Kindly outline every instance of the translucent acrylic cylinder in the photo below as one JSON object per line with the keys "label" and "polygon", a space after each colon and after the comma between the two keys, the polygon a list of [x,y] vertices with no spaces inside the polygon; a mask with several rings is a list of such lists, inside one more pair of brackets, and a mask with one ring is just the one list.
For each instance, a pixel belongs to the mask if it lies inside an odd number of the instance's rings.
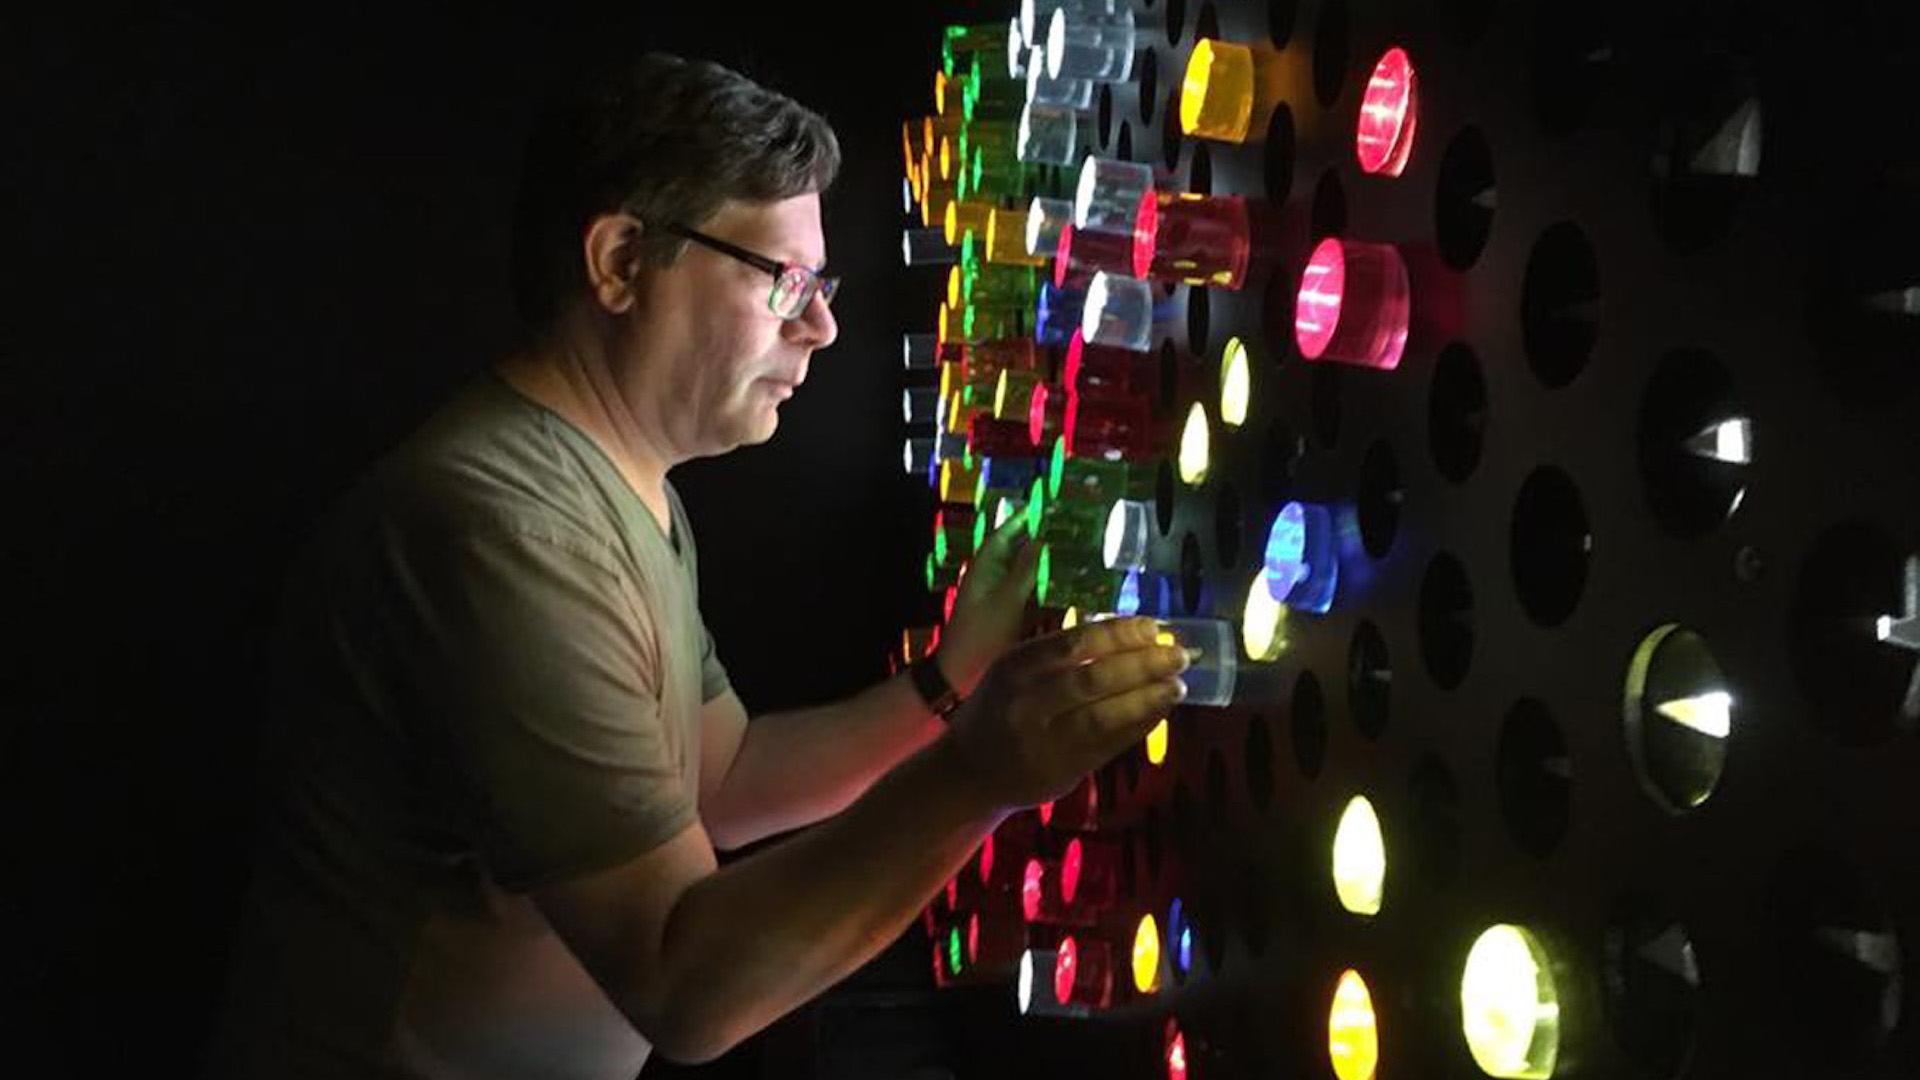
{"label": "translucent acrylic cylinder", "polygon": [[1062,435],[1067,455],[1133,460],[1151,457],[1159,448],[1154,432],[1150,399],[1139,394],[1085,393],[1070,388],[1067,392],[1067,403]]}
{"label": "translucent acrylic cylinder", "polygon": [[1043,48],[1036,47],[1031,50],[1026,77],[1027,98],[1029,102],[1070,109],[1079,112],[1091,111],[1094,101],[1094,83],[1088,79],[1069,77],[1055,77],[1047,74]]}
{"label": "translucent acrylic cylinder", "polygon": [[1226,620],[1205,618],[1165,618],[1157,620],[1162,630],[1170,632],[1179,646],[1199,652],[1181,676],[1188,690],[1183,705],[1218,707],[1231,705],[1237,684],[1239,654],[1232,624]]}
{"label": "translucent acrylic cylinder", "polygon": [[1289,501],[1277,514],[1269,530],[1265,546],[1262,579],[1271,599],[1297,609],[1321,613],[1330,610],[1338,582],[1337,544],[1330,509],[1319,505]]}
{"label": "translucent acrylic cylinder", "polygon": [[1079,125],[1079,113],[1071,108],[1030,101],[1021,113],[1016,150],[1018,159],[1024,162],[1065,166],[1076,163],[1084,150]]}
{"label": "translucent acrylic cylinder", "polygon": [[1249,219],[1245,199],[1240,196],[1209,196],[1165,192],[1146,195],[1141,204],[1135,231],[1133,275],[1203,286],[1237,289],[1244,284],[1250,249]]}
{"label": "translucent acrylic cylinder", "polygon": [[1238,144],[1246,141],[1249,133],[1255,95],[1255,67],[1251,50],[1245,45],[1203,38],[1194,47],[1184,74],[1180,103],[1180,123],[1183,132],[1191,136]]}
{"label": "translucent acrylic cylinder", "polygon": [[1158,362],[1149,354],[1129,350],[1088,344],[1077,329],[1068,342],[1060,379],[1061,385],[1086,390],[1107,390],[1125,393],[1152,393],[1157,390],[1159,377]]}
{"label": "translucent acrylic cylinder", "polygon": [[1029,253],[1051,258],[1058,252],[1061,229],[1070,223],[1073,212],[1072,200],[1034,197],[1029,205],[1026,221],[1026,246]]}
{"label": "translucent acrylic cylinder", "polygon": [[943,229],[921,228],[910,228],[903,231],[902,242],[903,263],[908,266],[922,266],[952,264],[958,260],[958,250],[946,242]]}
{"label": "translucent acrylic cylinder", "polygon": [[1328,238],[1317,246],[1302,277],[1295,312],[1295,336],[1302,354],[1307,360],[1327,360],[1386,370],[1396,368],[1405,348],[1410,316],[1410,287],[1404,263],[1394,246]]}
{"label": "translucent acrylic cylinder", "polygon": [[1082,164],[1077,183],[1073,222],[1075,228],[1082,231],[1095,230],[1133,236],[1145,196],[1154,189],[1153,169],[1146,164],[1100,157],[1088,157]]}
{"label": "translucent acrylic cylinder", "polygon": [[1138,500],[1121,499],[1115,501],[1110,511],[1103,546],[1103,560],[1109,569],[1124,571],[1139,570],[1146,566],[1146,557],[1154,516],[1151,504]]}
{"label": "translucent acrylic cylinder", "polygon": [[1151,347],[1154,315],[1152,287],[1144,281],[1097,272],[1089,286],[1081,331],[1087,343],[1147,352]]}
{"label": "translucent acrylic cylinder", "polygon": [[939,403],[937,387],[907,387],[902,394],[903,421],[910,425],[937,423]]}
{"label": "translucent acrylic cylinder", "polygon": [[939,362],[936,336],[929,333],[908,333],[903,336],[903,365],[906,370],[933,370]]}
{"label": "translucent acrylic cylinder", "polygon": [[1047,72],[1054,77],[1070,77],[1109,82],[1123,81],[1131,77],[1137,44],[1135,22],[1131,6],[1126,6],[1105,14],[1089,11],[1056,10],[1049,23],[1046,42]]}

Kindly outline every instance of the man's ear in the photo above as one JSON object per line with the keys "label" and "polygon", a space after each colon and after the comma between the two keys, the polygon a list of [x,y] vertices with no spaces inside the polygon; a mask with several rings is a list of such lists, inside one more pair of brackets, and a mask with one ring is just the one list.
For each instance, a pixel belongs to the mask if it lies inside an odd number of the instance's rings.
{"label": "man's ear", "polygon": [[589,224],[583,239],[583,253],[588,291],[607,313],[620,314],[630,309],[635,302],[634,281],[641,264],[640,246],[644,225],[625,213],[596,215]]}

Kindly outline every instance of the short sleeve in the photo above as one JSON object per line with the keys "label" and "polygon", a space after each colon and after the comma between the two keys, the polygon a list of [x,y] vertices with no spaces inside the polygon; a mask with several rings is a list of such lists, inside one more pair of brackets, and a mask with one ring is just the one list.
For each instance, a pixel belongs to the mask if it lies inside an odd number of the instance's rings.
{"label": "short sleeve", "polygon": [[685,781],[683,740],[663,712],[661,645],[645,590],[587,541],[535,523],[488,522],[468,527],[439,529],[389,548],[402,606],[408,655],[402,658],[417,708],[410,710],[430,748],[443,748],[455,789],[464,793],[473,842],[491,875],[506,889],[520,890],[618,864],[669,839],[696,818],[696,794]]}

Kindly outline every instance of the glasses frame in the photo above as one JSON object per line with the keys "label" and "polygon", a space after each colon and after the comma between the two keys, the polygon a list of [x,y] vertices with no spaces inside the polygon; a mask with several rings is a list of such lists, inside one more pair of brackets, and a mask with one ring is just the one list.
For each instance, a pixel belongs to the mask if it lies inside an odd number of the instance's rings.
{"label": "glasses frame", "polygon": [[[804,315],[816,293],[822,297],[823,303],[831,305],[841,280],[838,276],[827,276],[801,264],[782,262],[743,248],[676,222],[668,222],[663,227],[669,232],[773,275],[774,281],[768,297],[768,309],[781,319],[791,321]],[[783,289],[796,290],[801,298],[789,314],[777,303]]]}

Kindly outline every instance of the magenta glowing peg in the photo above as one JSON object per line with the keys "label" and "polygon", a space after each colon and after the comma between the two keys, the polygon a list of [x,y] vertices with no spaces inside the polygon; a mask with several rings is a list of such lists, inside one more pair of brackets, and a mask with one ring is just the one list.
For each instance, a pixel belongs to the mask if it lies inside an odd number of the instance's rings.
{"label": "magenta glowing peg", "polygon": [[1244,283],[1250,251],[1250,228],[1246,200],[1240,196],[1202,196],[1189,193],[1149,192],[1141,199],[1134,231],[1133,276],[1238,290]]}
{"label": "magenta glowing peg", "polygon": [[1316,247],[1301,279],[1295,314],[1295,336],[1302,356],[1309,360],[1327,360],[1386,370],[1397,368],[1407,340],[1410,312],[1410,290],[1404,262],[1393,246],[1327,238]]}
{"label": "magenta glowing peg", "polygon": [[1417,77],[1406,50],[1396,47],[1388,50],[1377,63],[1371,75],[1360,106],[1356,137],[1356,153],[1363,172],[1388,176],[1400,176],[1412,151],[1417,124]]}

